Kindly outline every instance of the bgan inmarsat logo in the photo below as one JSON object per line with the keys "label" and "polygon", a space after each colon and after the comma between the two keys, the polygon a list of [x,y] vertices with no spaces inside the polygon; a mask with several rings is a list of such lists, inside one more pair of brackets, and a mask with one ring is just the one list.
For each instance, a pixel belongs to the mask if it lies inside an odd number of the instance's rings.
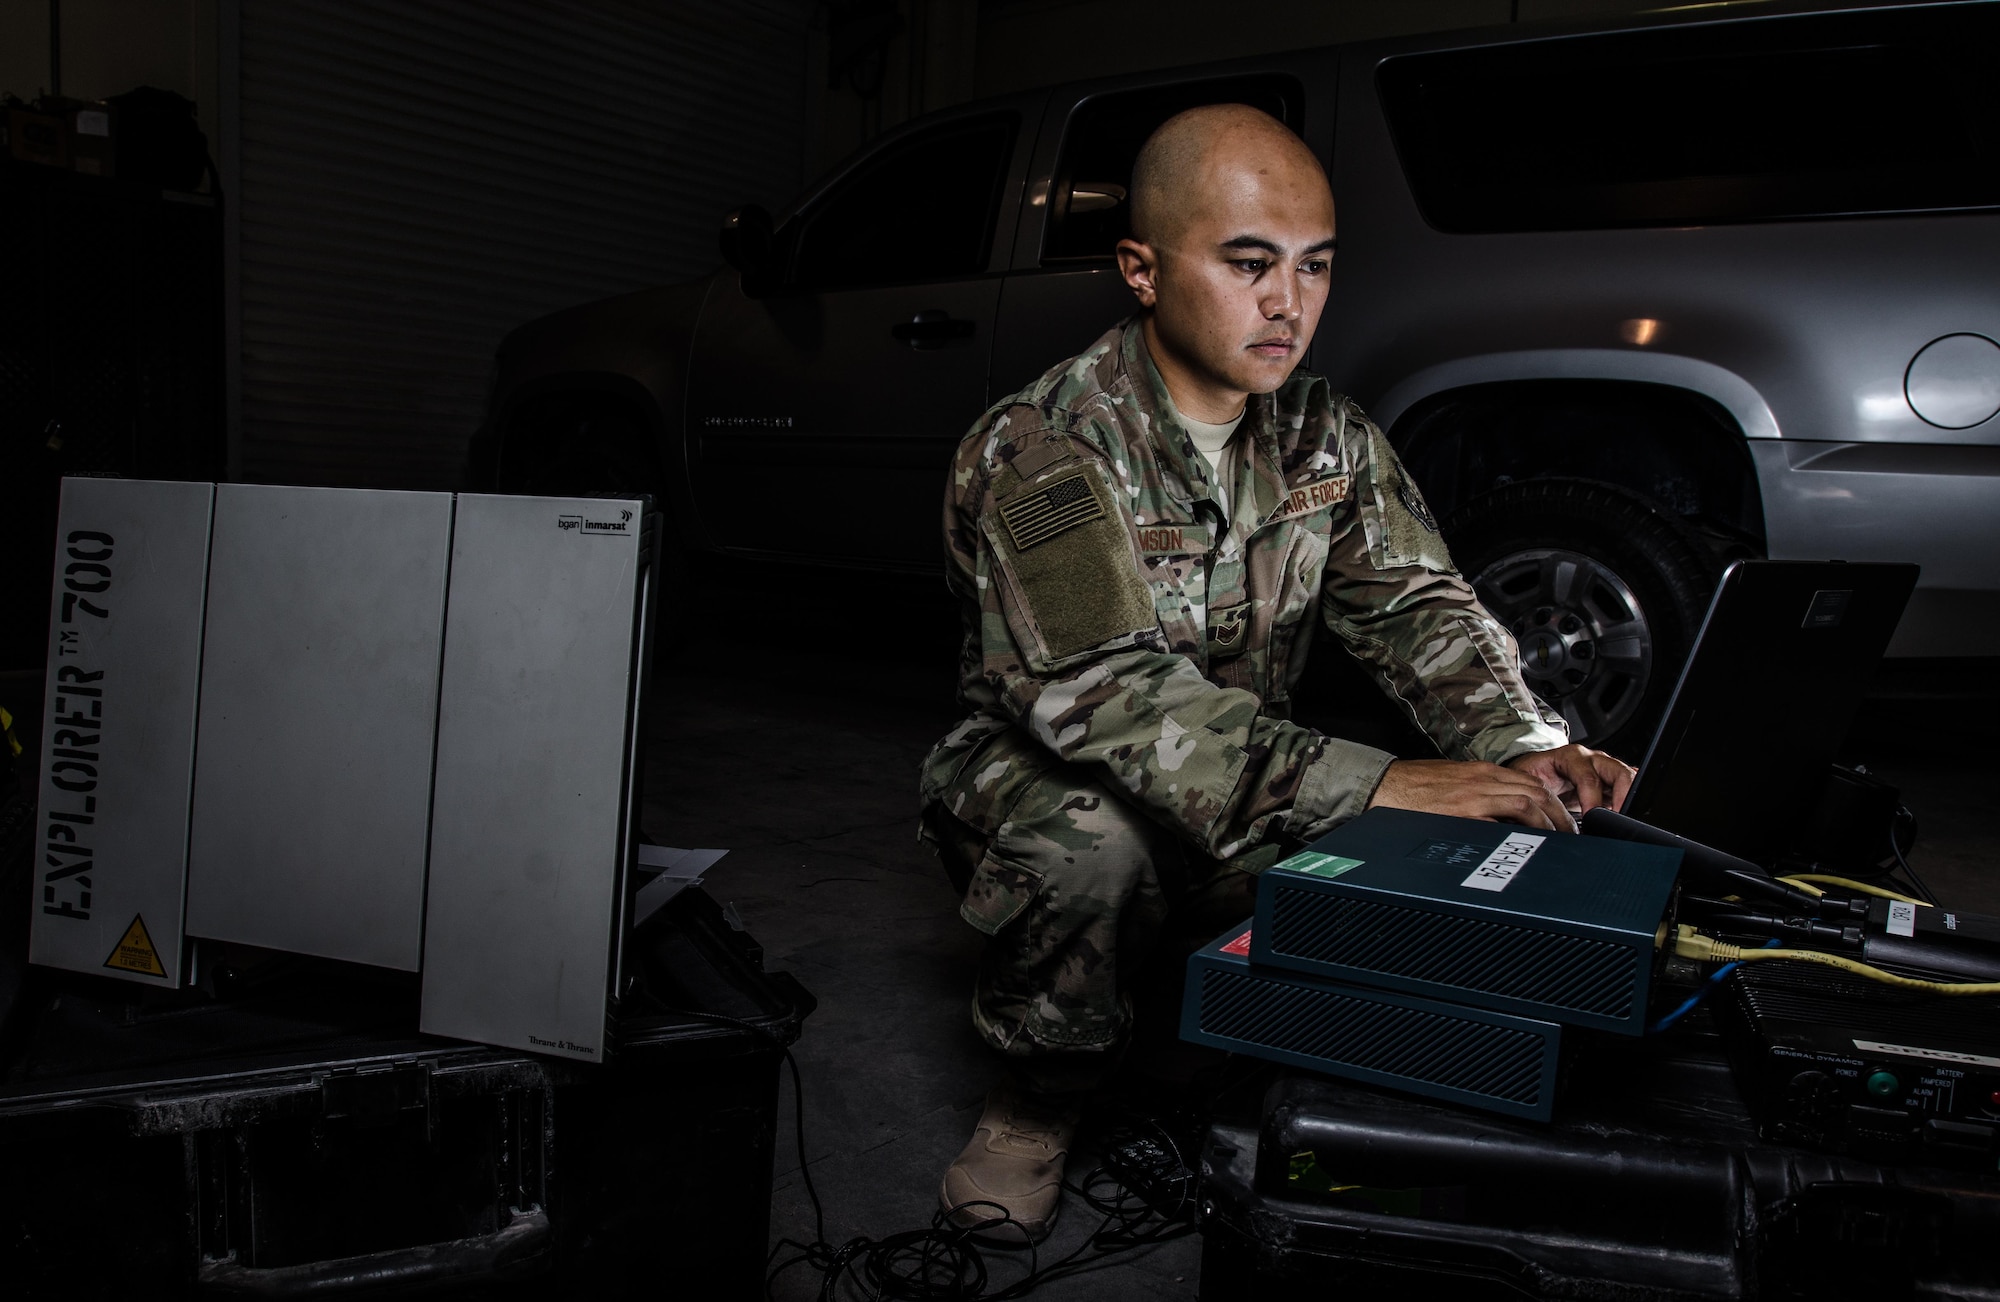
{"label": "bgan inmarsat logo", "polygon": [[617,519],[601,519],[579,514],[565,514],[558,517],[558,525],[561,530],[574,533],[604,535],[621,535],[629,532],[634,513],[630,508],[618,508]]}

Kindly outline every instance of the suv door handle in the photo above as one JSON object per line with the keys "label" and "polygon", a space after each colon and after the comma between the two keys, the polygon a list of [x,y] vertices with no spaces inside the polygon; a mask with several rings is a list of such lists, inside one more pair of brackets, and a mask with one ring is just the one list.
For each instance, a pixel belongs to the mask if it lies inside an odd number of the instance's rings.
{"label": "suv door handle", "polygon": [[928,350],[942,348],[952,343],[971,339],[975,333],[974,321],[951,318],[948,312],[942,309],[927,309],[917,312],[909,321],[892,325],[890,333],[894,338],[908,343],[913,350]]}

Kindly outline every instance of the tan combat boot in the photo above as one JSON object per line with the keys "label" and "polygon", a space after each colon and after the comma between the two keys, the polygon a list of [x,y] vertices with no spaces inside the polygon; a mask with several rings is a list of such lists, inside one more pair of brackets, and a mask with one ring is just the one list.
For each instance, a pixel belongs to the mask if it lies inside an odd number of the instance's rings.
{"label": "tan combat boot", "polygon": [[[990,1238],[1037,1243],[1050,1231],[1058,1213],[1065,1162],[1076,1128],[1083,1095],[1049,1096],[1032,1093],[1005,1082],[989,1092],[984,1111],[969,1143],[946,1171],[940,1191],[941,1206],[952,1211],[951,1223],[968,1229],[992,1222]],[[1011,1223],[994,1207],[1004,1208]]]}

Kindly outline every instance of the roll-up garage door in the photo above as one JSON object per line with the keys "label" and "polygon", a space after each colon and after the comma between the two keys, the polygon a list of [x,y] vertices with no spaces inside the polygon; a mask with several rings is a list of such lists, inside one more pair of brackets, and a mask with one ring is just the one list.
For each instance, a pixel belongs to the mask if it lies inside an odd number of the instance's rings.
{"label": "roll-up garage door", "polygon": [[238,206],[240,474],[251,480],[367,486],[450,487],[480,414],[495,345],[513,326],[560,307],[698,276],[717,264],[715,233],[724,212],[748,200],[776,207],[800,185],[808,0],[661,0],[648,4],[543,0],[344,0],[340,5],[241,0],[238,9],[238,177],[226,177]]}

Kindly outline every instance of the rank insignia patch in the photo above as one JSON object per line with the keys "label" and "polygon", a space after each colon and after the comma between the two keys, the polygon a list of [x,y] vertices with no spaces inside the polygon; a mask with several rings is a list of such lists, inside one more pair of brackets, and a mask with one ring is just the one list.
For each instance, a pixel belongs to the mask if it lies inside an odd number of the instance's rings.
{"label": "rank insignia patch", "polygon": [[1208,640],[1210,657],[1220,659],[1236,654],[1245,648],[1251,603],[1245,602],[1234,606],[1210,610],[1209,615]]}
{"label": "rank insignia patch", "polygon": [[1092,490],[1085,471],[1067,476],[1019,499],[1000,506],[999,510],[1017,551],[1026,551],[1072,528],[1105,517],[1105,509]]}

